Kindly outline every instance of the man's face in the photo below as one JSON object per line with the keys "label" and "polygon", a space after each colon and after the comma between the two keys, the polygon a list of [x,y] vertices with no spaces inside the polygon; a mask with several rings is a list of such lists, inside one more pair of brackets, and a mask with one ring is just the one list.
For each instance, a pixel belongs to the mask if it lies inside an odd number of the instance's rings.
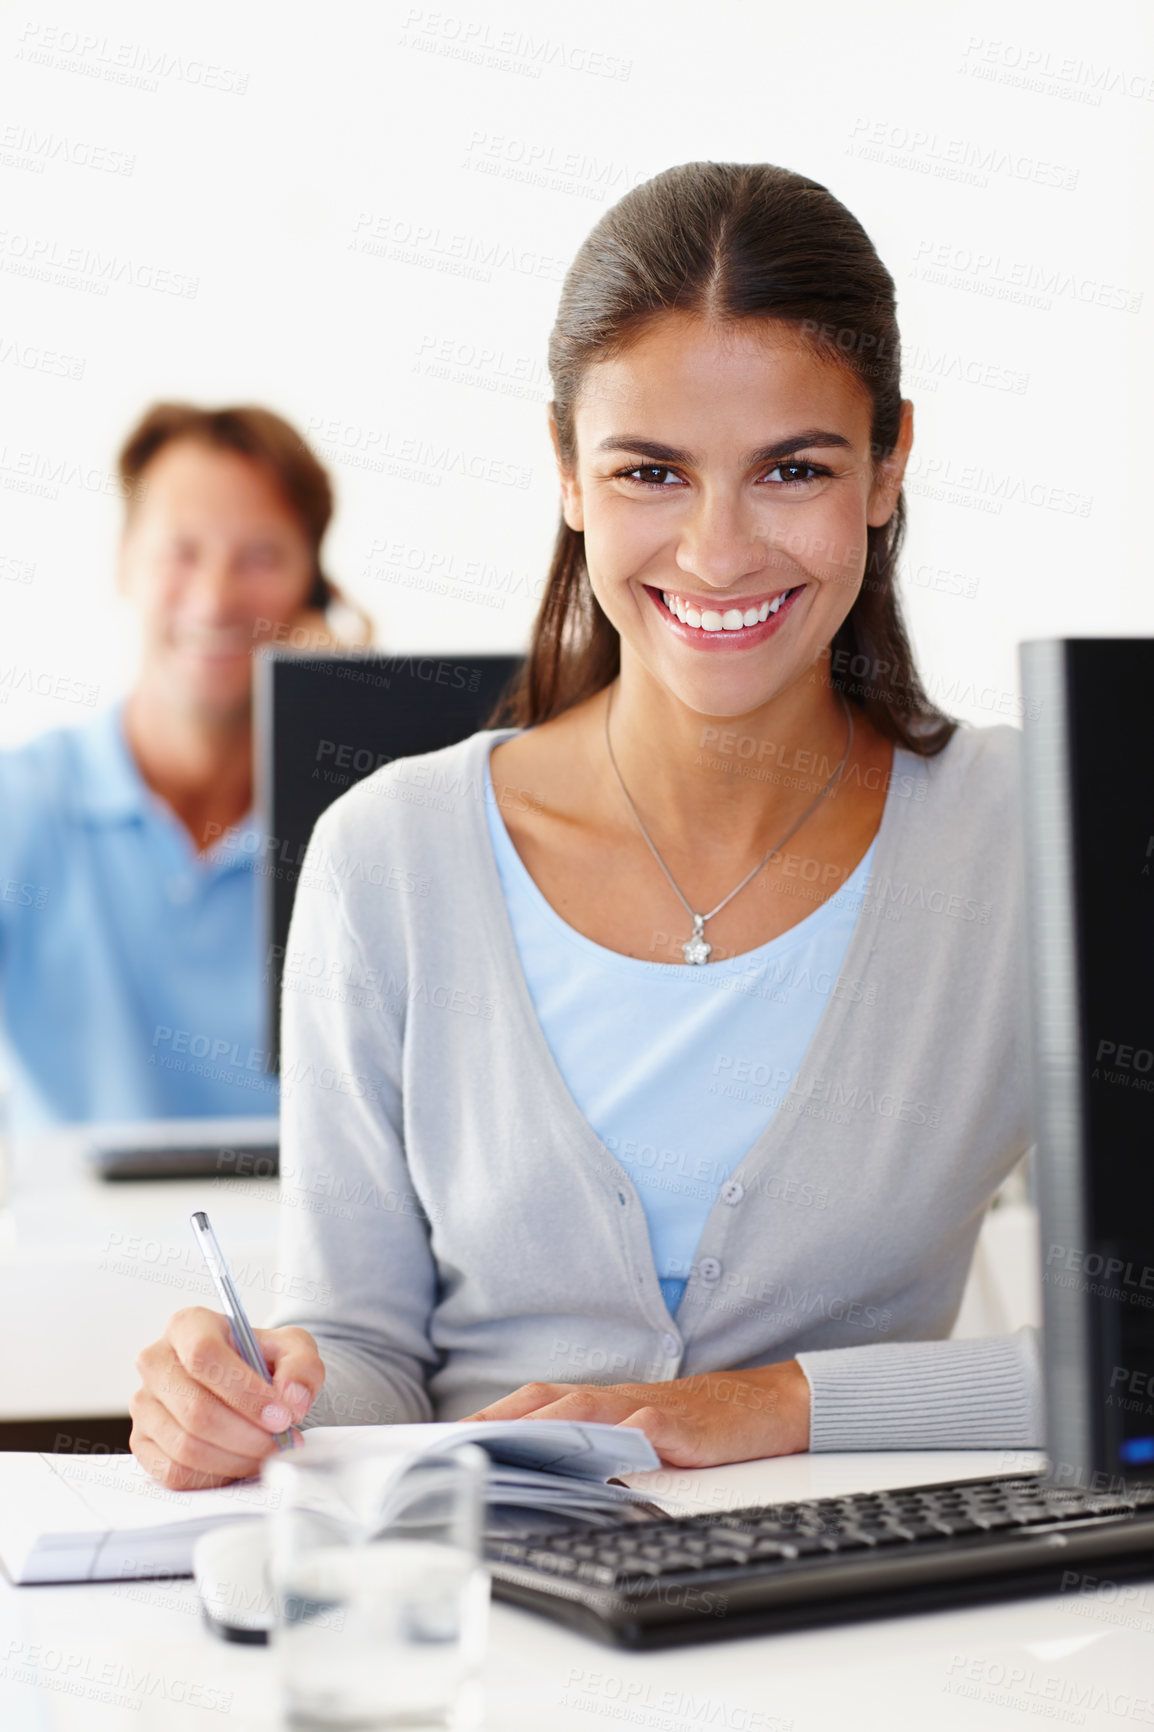
{"label": "man's face", "polygon": [[310,544],[300,520],[265,469],[247,457],[191,439],[177,439],[162,449],[142,474],[142,497],[133,505],[121,546],[120,585],[138,609],[143,626],[143,675],[180,707],[220,716],[244,713],[251,700],[252,656],[256,645],[301,612],[312,589],[314,565]]}

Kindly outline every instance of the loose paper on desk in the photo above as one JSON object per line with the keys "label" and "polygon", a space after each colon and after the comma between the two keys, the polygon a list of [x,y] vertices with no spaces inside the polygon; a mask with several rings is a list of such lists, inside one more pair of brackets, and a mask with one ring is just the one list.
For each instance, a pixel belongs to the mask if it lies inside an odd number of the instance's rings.
{"label": "loose paper on desk", "polygon": [[[256,1478],[215,1490],[175,1492],[156,1484],[131,1455],[81,1456],[0,1451],[0,1562],[14,1583],[111,1580],[191,1573],[192,1548],[202,1533],[225,1522],[261,1516],[269,1508],[267,1491]],[[511,1511],[611,1521],[639,1502],[639,1494],[609,1480],[661,1466],[645,1434],[635,1428],[556,1421],[518,1421],[322,1428],[354,1451],[381,1443],[399,1449],[445,1448],[458,1441],[476,1441],[491,1455],[488,1502]]]}

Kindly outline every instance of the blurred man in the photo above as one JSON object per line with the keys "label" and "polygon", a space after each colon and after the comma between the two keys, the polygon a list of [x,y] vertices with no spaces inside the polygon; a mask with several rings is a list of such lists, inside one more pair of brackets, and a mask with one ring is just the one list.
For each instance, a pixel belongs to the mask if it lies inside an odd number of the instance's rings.
{"label": "blurred man", "polygon": [[254,865],[263,857],[253,817],[252,657],[263,640],[310,648],[369,638],[367,621],[348,607],[321,569],[321,544],[334,507],[329,477],[295,430],[267,409],[155,406],[130,435],[118,460],[126,499],[118,584],[140,614],[144,652],[130,696],[82,728],[54,730],[0,757],[0,1010],[13,1091],[13,1128],[22,1131],[70,1121],[274,1113],[278,1091],[271,1071]]}

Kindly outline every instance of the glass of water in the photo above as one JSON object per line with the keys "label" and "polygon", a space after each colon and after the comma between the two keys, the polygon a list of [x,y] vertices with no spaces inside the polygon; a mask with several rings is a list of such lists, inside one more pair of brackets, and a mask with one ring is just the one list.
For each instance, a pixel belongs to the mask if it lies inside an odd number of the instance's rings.
{"label": "glass of water", "polygon": [[276,1611],[273,1639],[288,1726],[308,1732],[406,1732],[442,1727],[448,1732],[472,1732],[482,1720],[481,1674],[487,1635],[489,1580],[480,1555],[487,1457],[474,1443],[416,1453],[390,1445],[379,1429],[363,1439],[342,1430],[330,1435],[319,1429],[307,1432],[298,1448],[266,1461],[263,1476],[272,1493],[270,1577]]}

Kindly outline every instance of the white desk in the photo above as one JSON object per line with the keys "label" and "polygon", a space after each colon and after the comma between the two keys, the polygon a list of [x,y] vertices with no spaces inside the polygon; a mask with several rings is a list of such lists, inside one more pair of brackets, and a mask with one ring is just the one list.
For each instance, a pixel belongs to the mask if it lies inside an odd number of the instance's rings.
{"label": "white desk", "polygon": [[[1077,1593],[636,1655],[605,1647],[525,1612],[495,1604],[487,1674],[488,1732],[594,1732],[597,1727],[636,1726],[655,1732],[992,1732],[1048,1723],[1080,1726],[1086,1732],[1117,1732],[1154,1721],[1154,1588],[1153,1584],[1123,1603]],[[273,1660],[268,1650],[227,1646],[208,1635],[201,1623],[191,1582],[16,1589],[0,1584],[0,1725],[8,1732],[201,1732],[218,1725],[232,1732],[272,1732],[278,1727]],[[716,1487],[717,1502],[824,1494],[1028,1467],[1037,1457],[944,1452],[937,1454],[791,1458],[694,1474],[698,1492]]]}
{"label": "white desk", "polygon": [[162,1333],[170,1313],[183,1306],[219,1305],[189,1227],[189,1214],[200,1207],[209,1212],[254,1325],[263,1326],[285,1281],[276,1268],[278,1181],[255,1178],[107,1182],[89,1174],[82,1159],[83,1133],[64,1131],[15,1146],[10,1207],[0,1214],[0,1318],[19,1319],[19,1328],[5,1328],[0,1354],[0,1421],[125,1414],[139,1380],[134,1368],[135,1354]]}
{"label": "white desk", "polygon": [[[637,1655],[612,1650],[512,1607],[495,1606],[488,1676],[489,1732],[596,1732],[599,1727],[634,1726],[655,1732],[915,1732],[1015,1728],[1049,1720],[1102,1732],[1153,1723],[1154,1584],[1125,1602],[1100,1603],[1080,1594]],[[65,1133],[17,1151],[13,1206],[0,1239],[0,1316],[4,1317],[0,1419],[123,1413],[137,1381],[132,1359],[180,1304],[215,1303],[192,1244],[187,1215],[198,1206],[210,1210],[258,1326],[272,1309],[276,1283],[277,1185],[269,1179],[105,1184],[82,1171],[75,1134]],[[278,1726],[271,1655],[218,1643],[204,1631],[191,1582],[14,1589],[0,1578],[0,1728],[7,1732],[174,1732],[223,1726],[230,1732],[271,1732]],[[693,1474],[693,1497],[723,1507],[1029,1468],[1038,1457],[944,1452],[918,1455],[800,1456]],[[676,1478],[661,1475],[662,1490],[676,1491]]]}

